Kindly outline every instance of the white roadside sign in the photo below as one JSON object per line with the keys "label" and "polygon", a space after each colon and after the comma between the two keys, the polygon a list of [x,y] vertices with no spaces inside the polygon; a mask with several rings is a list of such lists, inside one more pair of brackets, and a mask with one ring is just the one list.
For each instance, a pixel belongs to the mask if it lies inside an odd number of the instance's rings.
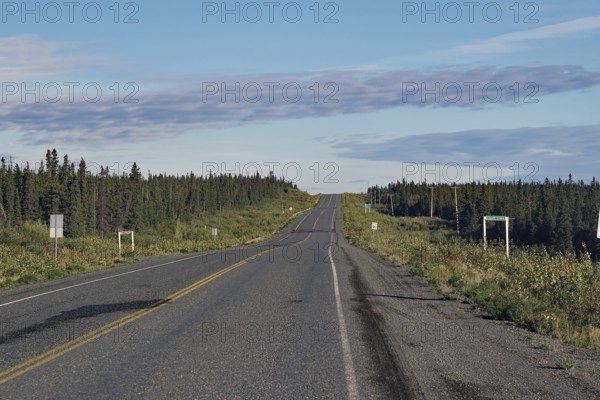
{"label": "white roadside sign", "polygon": [[50,218],[50,238],[62,238],[63,236],[63,232],[64,216],[62,215],[51,215]]}

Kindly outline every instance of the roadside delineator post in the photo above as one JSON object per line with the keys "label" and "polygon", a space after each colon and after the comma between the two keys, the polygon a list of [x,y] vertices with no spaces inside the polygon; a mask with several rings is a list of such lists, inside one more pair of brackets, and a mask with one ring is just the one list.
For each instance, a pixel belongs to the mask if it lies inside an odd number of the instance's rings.
{"label": "roadside delineator post", "polygon": [[597,231],[597,238],[600,239],[600,210],[599,212],[598,226]]}
{"label": "roadside delineator post", "polygon": [[58,254],[58,239],[63,237],[64,215],[54,214],[50,216],[50,238],[55,238],[55,246],[54,250],[55,256],[55,262],[57,262]]}

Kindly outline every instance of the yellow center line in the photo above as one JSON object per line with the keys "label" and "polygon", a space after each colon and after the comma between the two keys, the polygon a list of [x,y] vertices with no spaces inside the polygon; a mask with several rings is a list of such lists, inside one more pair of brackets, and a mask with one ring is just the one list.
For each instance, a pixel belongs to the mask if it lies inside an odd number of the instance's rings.
{"label": "yellow center line", "polygon": [[[325,208],[319,215],[315,221],[311,229],[314,231],[315,228],[321,217],[326,210]],[[297,244],[302,243],[310,238],[312,234],[312,232],[310,232],[307,236],[306,238],[299,242]]]}
{"label": "yellow center line", "polygon": [[[198,289],[208,283],[233,270],[245,264],[251,259],[254,259],[271,250],[266,250],[259,253],[214,273],[140,310],[109,323],[99,328],[89,332],[75,339],[61,345],[12,367],[0,372],[0,385],[5,383],[53,360],[61,356],[101,337],[121,327],[131,323]],[[325,208],[317,218],[312,228],[314,230],[318,222],[325,211]],[[311,232],[307,236],[301,243],[309,239],[313,233]]]}
{"label": "yellow center line", "polygon": [[36,368],[45,364],[65,354],[97,339],[115,330],[157,310],[174,301],[194,291],[208,283],[233,270],[247,263],[250,258],[255,258],[267,252],[266,250],[256,255],[245,259],[239,262],[214,273],[158,301],[143,309],[128,315],[87,333],[73,340],[58,346],[48,351],[1,372],[0,373],[0,385],[5,383]]}

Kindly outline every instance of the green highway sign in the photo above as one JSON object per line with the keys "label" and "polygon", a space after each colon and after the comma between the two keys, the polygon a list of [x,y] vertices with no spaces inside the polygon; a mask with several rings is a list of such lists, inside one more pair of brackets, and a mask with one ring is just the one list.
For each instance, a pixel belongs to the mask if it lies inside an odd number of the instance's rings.
{"label": "green highway sign", "polygon": [[505,222],[505,234],[506,254],[507,259],[510,257],[509,234],[509,227],[510,221],[509,217],[503,216],[484,216],[483,221],[483,235],[484,253],[487,248],[487,236],[486,221],[492,221]]}
{"label": "green highway sign", "polygon": [[369,209],[372,208],[372,204],[368,203],[365,203],[364,206],[365,209]]}

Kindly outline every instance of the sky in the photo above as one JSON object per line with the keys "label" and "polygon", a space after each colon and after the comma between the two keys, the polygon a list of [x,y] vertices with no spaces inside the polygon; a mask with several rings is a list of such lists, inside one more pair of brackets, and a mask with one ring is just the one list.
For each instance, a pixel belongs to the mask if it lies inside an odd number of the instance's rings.
{"label": "sky", "polygon": [[402,180],[444,183],[514,180],[533,182],[569,176],[587,181],[600,175],[600,2],[587,0],[530,2],[500,1],[467,2],[337,1],[229,1],[207,2],[182,0],[173,5],[163,1],[88,1],[24,1],[0,2],[0,155],[14,163],[36,165],[52,147],[76,163],[83,156],[93,174],[103,165],[120,175],[136,162],[145,174],[275,173],[311,193],[364,192],[369,186]]}

